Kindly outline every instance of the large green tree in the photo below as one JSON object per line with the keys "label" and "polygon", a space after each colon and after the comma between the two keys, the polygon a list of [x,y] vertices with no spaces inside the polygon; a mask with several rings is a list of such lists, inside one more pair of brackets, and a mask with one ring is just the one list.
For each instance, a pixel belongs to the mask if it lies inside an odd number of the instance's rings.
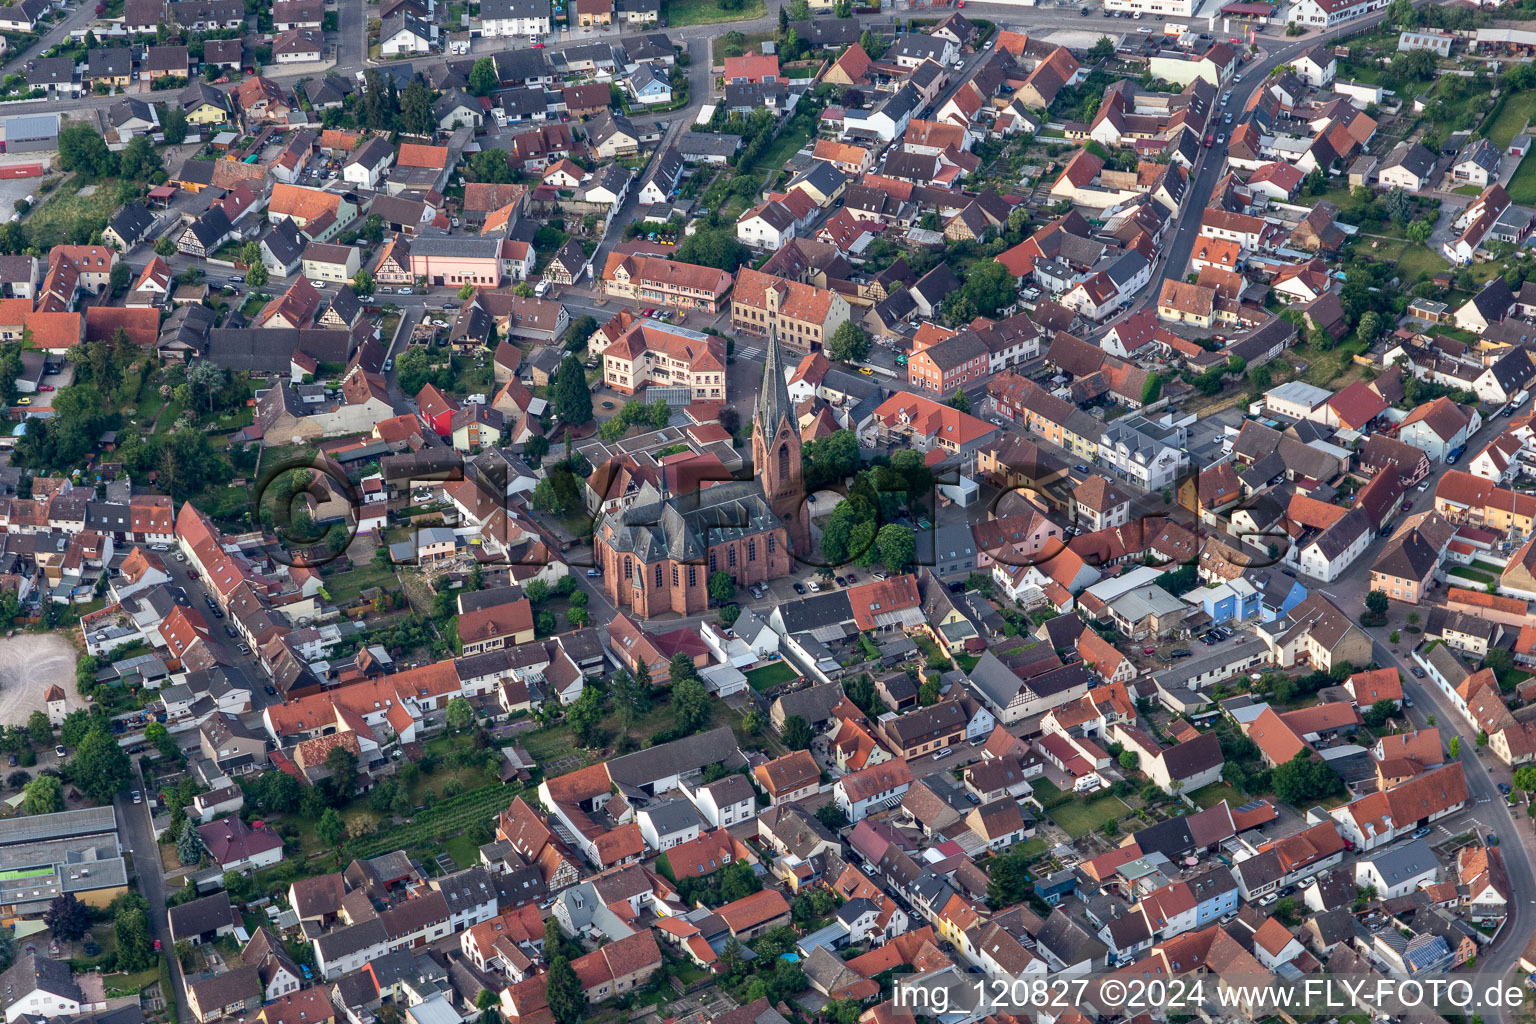
{"label": "large green tree", "polygon": [[855,320],[849,319],[840,324],[834,333],[828,346],[828,356],[833,360],[847,362],[861,362],[868,356],[871,346],[871,340],[867,333]]}
{"label": "large green tree", "polygon": [[471,95],[478,97],[489,96],[499,85],[499,79],[493,59],[489,57],[484,57],[476,60],[468,77],[468,90]]}
{"label": "large green tree", "polygon": [[89,731],[76,749],[69,767],[69,776],[73,785],[89,798],[99,803],[109,803],[116,794],[122,790],[131,777],[132,767],[128,755],[102,724]]}
{"label": "large green tree", "polygon": [[25,785],[21,809],[25,814],[32,815],[54,813],[64,810],[64,802],[61,783],[57,777],[52,775],[40,775]]}
{"label": "large green tree", "polygon": [[696,677],[674,680],[671,688],[673,720],[678,731],[690,734],[700,730],[709,722],[711,715],[710,696],[703,683]]}
{"label": "large green tree", "polygon": [[579,426],[592,421],[592,398],[583,367],[575,355],[567,354],[557,371],[552,388],[552,403],[556,416],[570,425]]}
{"label": "large green tree", "polygon": [[551,958],[546,983],[546,997],[549,1009],[558,1024],[579,1024],[585,1014],[586,1002],[582,987],[567,957],[557,954]]}

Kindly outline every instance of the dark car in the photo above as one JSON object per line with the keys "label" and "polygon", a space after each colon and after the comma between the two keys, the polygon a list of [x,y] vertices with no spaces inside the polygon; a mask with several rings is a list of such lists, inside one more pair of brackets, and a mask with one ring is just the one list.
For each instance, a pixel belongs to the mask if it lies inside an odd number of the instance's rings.
{"label": "dark car", "polygon": [[800,595],[804,595],[808,592],[802,583],[797,582],[793,584],[793,590]]}
{"label": "dark car", "polygon": [[1411,669],[1413,675],[1417,678],[1425,678],[1425,673],[1421,666],[1414,665]]}
{"label": "dark car", "polygon": [[1176,649],[1170,652],[1169,657],[1173,659],[1178,659],[1188,657],[1191,655],[1191,651],[1187,649]]}
{"label": "dark car", "polygon": [[233,638],[237,636],[237,632],[233,626],[227,625],[223,628],[228,637]]}
{"label": "dark car", "polygon": [[266,694],[273,696],[277,695],[277,691],[275,687],[269,684],[264,687]]}
{"label": "dark car", "polygon": [[846,587],[848,584],[848,579],[844,576],[836,576],[836,582],[839,587]]}
{"label": "dark car", "polygon": [[13,753],[8,755],[7,762],[10,767],[15,767],[19,765],[19,756]]}
{"label": "dark car", "polygon": [[858,579],[855,573],[849,572],[846,577],[849,584],[854,584],[858,582]]}

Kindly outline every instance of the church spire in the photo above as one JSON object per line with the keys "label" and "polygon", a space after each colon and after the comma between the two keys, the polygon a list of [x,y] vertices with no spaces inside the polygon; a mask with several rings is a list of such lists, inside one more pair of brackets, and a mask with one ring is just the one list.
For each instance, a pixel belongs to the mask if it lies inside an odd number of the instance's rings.
{"label": "church spire", "polygon": [[771,433],[776,430],[782,416],[792,423],[796,422],[787,389],[780,350],[775,327],[769,327],[763,383],[758,397],[756,413],[756,430]]}

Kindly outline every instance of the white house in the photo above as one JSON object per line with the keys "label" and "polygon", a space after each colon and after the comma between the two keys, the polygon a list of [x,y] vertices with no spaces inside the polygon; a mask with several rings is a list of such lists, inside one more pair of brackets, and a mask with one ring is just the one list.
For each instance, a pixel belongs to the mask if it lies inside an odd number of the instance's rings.
{"label": "white house", "polygon": [[733,774],[711,783],[703,783],[701,779],[685,780],[680,788],[710,828],[728,828],[754,817],[756,807],[755,794],[746,777],[740,774]]}
{"label": "white house", "polygon": [[550,34],[550,0],[482,0],[480,7],[480,35],[490,38],[502,38],[518,36],[541,37]]}
{"label": "white house", "polygon": [[834,800],[850,821],[857,822],[884,806],[894,806],[912,785],[913,777],[904,759],[895,759],[842,776],[833,786]]}
{"label": "white house", "polygon": [[643,808],[637,812],[636,819],[641,833],[650,848],[659,852],[699,838],[705,823],[691,803],[684,799],[672,799]]}
{"label": "white house", "polygon": [[737,223],[737,240],[753,248],[765,251],[775,251],[779,249],[795,236],[796,224],[793,214],[779,202],[770,200],[742,214]]}
{"label": "white house", "polygon": [[1314,88],[1323,88],[1333,81],[1337,68],[1337,58],[1323,46],[1319,45],[1310,49],[1295,60],[1293,66],[1296,76],[1305,84]]}
{"label": "white house", "polygon": [[383,137],[375,136],[354,150],[343,165],[342,177],[346,182],[368,189],[377,189],[394,159],[394,147]]}
{"label": "white house", "polygon": [[1301,0],[1290,8],[1289,22],[1303,25],[1331,27],[1347,22],[1371,12],[1385,8],[1390,0]]}
{"label": "white house", "polygon": [[4,1005],[5,1021],[9,1024],[24,1016],[31,1018],[71,1018],[93,1007],[86,1002],[86,996],[75,982],[69,965],[29,951],[18,957],[15,963],[0,976],[0,984],[4,984]]}
{"label": "white house", "polygon": [[1355,868],[1355,882],[1359,887],[1371,886],[1375,888],[1379,899],[1392,899],[1407,895],[1437,881],[1440,869],[1438,861],[1430,847],[1420,838],[1384,848],[1357,861]]}
{"label": "white house", "polygon": [[427,53],[432,51],[436,32],[436,27],[409,13],[401,12],[385,20],[380,29],[380,51],[382,56],[394,56],[405,54]]}

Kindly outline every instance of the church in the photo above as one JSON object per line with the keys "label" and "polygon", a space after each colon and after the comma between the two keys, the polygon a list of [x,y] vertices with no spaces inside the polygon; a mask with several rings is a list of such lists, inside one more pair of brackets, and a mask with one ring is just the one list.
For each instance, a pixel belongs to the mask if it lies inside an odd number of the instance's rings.
{"label": "church", "polygon": [[754,479],[718,483],[687,494],[668,495],[647,484],[633,506],[602,516],[594,532],[595,555],[606,593],[620,610],[645,618],[669,612],[692,616],[709,610],[708,577],[718,570],[731,574],[740,588],[786,576],[793,570],[793,543],[804,542],[802,444],[788,390],[777,335],[769,335],[762,387],[754,410],[753,449]]}

